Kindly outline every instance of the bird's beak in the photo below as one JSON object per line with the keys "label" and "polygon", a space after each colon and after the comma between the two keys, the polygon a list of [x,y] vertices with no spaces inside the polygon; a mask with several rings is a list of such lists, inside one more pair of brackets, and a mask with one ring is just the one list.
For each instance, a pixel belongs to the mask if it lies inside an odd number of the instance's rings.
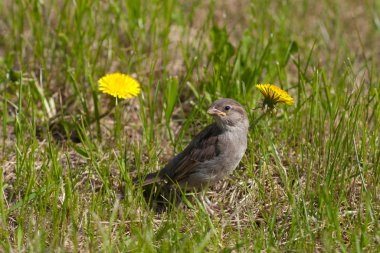
{"label": "bird's beak", "polygon": [[225,113],[214,108],[209,108],[211,109],[208,109],[207,113],[211,115],[226,116],[226,113]]}

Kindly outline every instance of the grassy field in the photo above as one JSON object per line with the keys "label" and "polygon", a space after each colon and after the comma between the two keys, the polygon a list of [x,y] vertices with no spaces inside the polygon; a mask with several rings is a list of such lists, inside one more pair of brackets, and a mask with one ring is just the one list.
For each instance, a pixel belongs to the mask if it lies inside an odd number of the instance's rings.
{"label": "grassy field", "polygon": [[[1,0],[0,8],[0,251],[9,252],[91,251],[120,252],[204,252],[292,251],[301,252],[380,252],[380,108],[379,70],[380,64],[380,3],[376,0],[269,1],[263,0],[180,1],[168,0],[163,1]],[[251,124],[248,149],[240,165],[230,177],[210,189],[207,196],[220,207],[212,217],[191,195],[187,196],[189,204],[171,208],[167,211],[157,212],[146,202],[141,188],[132,186],[132,178],[160,169],[172,155],[181,151],[198,131],[212,121],[205,111],[213,100],[223,97],[235,98],[248,110]],[[105,74],[118,71],[132,75],[141,83],[142,93],[136,98],[115,105],[114,99],[98,91],[98,80]],[[255,109],[263,98],[255,87],[256,83],[273,83],[288,91],[296,103],[292,106],[278,106],[276,113],[262,117],[263,111]]]}

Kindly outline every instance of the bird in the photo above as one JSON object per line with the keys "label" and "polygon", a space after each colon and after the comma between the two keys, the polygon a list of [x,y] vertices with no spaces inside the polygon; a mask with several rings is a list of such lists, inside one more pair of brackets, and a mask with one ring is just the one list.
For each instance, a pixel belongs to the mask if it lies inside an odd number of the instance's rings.
{"label": "bird", "polygon": [[197,192],[202,202],[210,213],[213,213],[209,199],[205,200],[201,192],[232,173],[239,164],[244,155],[247,148],[247,143],[249,124],[248,116],[243,106],[235,100],[228,98],[223,98],[214,101],[206,112],[213,117],[214,122],[206,127],[196,135],[184,150],[169,161],[161,170],[149,174],[142,180],[135,179],[135,183],[139,182],[143,186],[152,184],[165,182],[167,186],[178,186],[183,190]]}

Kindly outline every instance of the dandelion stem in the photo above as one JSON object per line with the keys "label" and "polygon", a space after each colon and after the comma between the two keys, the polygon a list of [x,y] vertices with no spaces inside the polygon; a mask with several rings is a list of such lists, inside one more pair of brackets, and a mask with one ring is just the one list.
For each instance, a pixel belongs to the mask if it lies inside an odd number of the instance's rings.
{"label": "dandelion stem", "polygon": [[116,97],[115,102],[115,139],[118,140],[120,139],[121,127],[121,115],[118,101],[118,97]]}
{"label": "dandelion stem", "polygon": [[266,112],[262,114],[257,118],[256,118],[252,124],[251,123],[251,128],[253,125],[253,127],[257,125],[257,124],[263,117],[267,115],[267,112]]}

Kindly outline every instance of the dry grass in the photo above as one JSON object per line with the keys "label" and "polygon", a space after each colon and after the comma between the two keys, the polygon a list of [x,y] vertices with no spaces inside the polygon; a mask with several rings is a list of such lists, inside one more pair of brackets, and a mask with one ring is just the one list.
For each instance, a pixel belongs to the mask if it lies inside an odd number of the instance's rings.
{"label": "dry grass", "polygon": [[[225,1],[215,2],[172,2],[141,4],[141,13],[132,11],[136,6],[96,1],[87,4],[79,1],[76,6],[69,1],[34,3],[6,1],[0,4],[0,37],[5,38],[0,44],[0,100],[2,111],[0,164],[1,168],[0,235],[3,251],[139,251],[219,251],[225,249],[233,251],[333,251],[377,251],[380,242],[379,225],[380,194],[379,187],[379,80],[376,71],[380,63],[379,6],[376,1],[294,1]],[[255,90],[239,91],[238,81],[265,81],[279,84],[288,89],[297,102],[295,108],[279,108],[277,115],[263,120],[251,128],[249,148],[242,163],[233,175],[210,189],[209,196],[220,208],[212,218],[192,199],[195,209],[184,206],[160,214],[149,210],[139,189],[126,188],[124,199],[119,199],[122,184],[129,186],[132,177],[161,168],[171,156],[181,150],[200,129],[210,121],[203,111],[212,100],[221,96],[229,96],[241,101],[248,107],[254,107],[259,98]],[[121,139],[115,139],[114,101],[97,94],[96,81],[104,73],[122,70],[136,76],[143,85],[143,96],[123,104]],[[165,119],[166,100],[165,90],[171,77],[180,81],[176,107],[168,123]],[[287,63],[281,64],[292,40],[297,46]],[[222,35],[214,41],[210,34],[216,27]],[[234,49],[230,57],[223,58],[229,44]],[[261,112],[250,111],[250,121],[258,118]],[[216,51],[217,41],[222,41],[222,51]],[[223,42],[223,27],[228,40]],[[20,69],[23,77],[17,76]]]}

